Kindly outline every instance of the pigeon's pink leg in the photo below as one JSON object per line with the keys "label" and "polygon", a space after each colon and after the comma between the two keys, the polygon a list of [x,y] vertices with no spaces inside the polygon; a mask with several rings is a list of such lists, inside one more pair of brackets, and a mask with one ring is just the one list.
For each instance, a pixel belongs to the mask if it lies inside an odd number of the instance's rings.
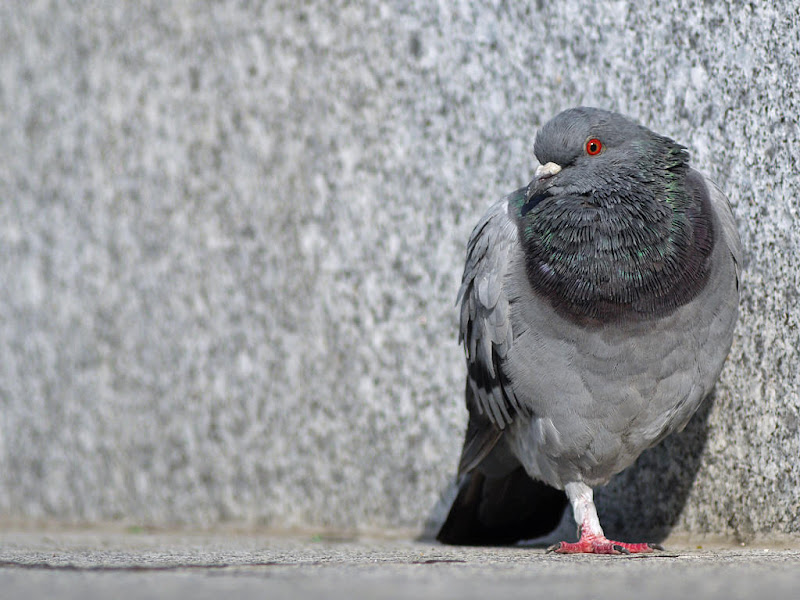
{"label": "pigeon's pink leg", "polygon": [[548,548],[548,552],[565,553],[623,554],[644,553],[650,553],[664,548],[656,544],[642,543],[625,543],[613,541],[606,538],[600,525],[593,499],[593,493],[591,488],[582,483],[570,483],[565,486],[565,490],[571,502],[576,522],[579,523],[580,539],[575,543],[561,542]]}

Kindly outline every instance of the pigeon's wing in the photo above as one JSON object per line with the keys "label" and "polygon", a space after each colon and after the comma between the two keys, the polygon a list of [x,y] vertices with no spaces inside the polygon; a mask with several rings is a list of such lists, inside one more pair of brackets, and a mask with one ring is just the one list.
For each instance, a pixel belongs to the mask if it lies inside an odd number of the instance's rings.
{"label": "pigeon's wing", "polygon": [[461,476],[474,470],[486,459],[495,447],[503,434],[503,430],[496,426],[477,403],[473,385],[467,376],[465,395],[469,418],[457,474]]}
{"label": "pigeon's wing", "polygon": [[721,235],[717,236],[719,240],[723,241],[728,248],[735,265],[738,288],[742,262],[742,245],[730,203],[725,195],[713,181],[693,171],[689,180],[704,183],[708,193],[711,206],[718,222],[721,226]]}
{"label": "pigeon's wing", "polygon": [[517,225],[508,213],[509,200],[519,201],[520,190],[491,207],[475,228],[468,243],[466,266],[458,298],[461,307],[460,338],[464,345],[468,368],[466,398],[469,420],[459,467],[459,491],[437,536],[438,541],[450,544],[483,545],[503,545],[547,534],[557,527],[568,501],[563,491],[531,478],[504,439],[506,426],[518,415],[531,412],[515,396],[511,382],[504,370],[505,360],[511,350],[514,338],[510,316],[510,304],[506,286],[512,265],[518,265],[520,248],[517,235]]}
{"label": "pigeon's wing", "polygon": [[[504,285],[512,254],[519,251],[517,225],[508,213],[509,200],[517,194],[524,194],[524,188],[492,205],[473,231],[468,244],[465,268],[457,302],[460,306],[460,340],[464,346],[468,369],[468,385],[475,403],[467,403],[471,414],[476,410],[488,420],[487,424],[502,431],[517,414],[527,412],[517,399],[502,367],[513,341],[509,302]],[[462,456],[462,465],[472,463],[485,449],[486,444],[475,443],[471,456]],[[487,436],[486,427],[476,427],[475,431]],[[469,437],[465,446],[465,452],[470,444]],[[497,440],[497,434],[491,434],[495,437],[492,446]],[[483,420],[476,418],[476,424]]]}

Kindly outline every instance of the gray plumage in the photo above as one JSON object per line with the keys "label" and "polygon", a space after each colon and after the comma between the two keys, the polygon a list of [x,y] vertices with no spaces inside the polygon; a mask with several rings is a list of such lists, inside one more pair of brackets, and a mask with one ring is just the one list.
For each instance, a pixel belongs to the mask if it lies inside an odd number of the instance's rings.
{"label": "gray plumage", "polygon": [[[641,452],[684,427],[716,382],[729,349],[738,312],[738,283],[741,247],[731,209],[724,195],[712,182],[689,167],[686,149],[616,113],[583,107],[559,114],[539,131],[534,150],[542,166],[532,183],[492,205],[471,234],[460,294],[460,336],[467,358],[467,403],[471,418],[459,468],[460,476],[498,478],[521,466],[530,478],[562,491],[566,488],[578,516],[575,491],[602,484],[634,462]],[[454,526],[459,508],[455,504],[439,538],[451,543],[471,543],[467,525]],[[547,532],[520,527],[520,538]],[[477,543],[492,543],[490,534]]]}

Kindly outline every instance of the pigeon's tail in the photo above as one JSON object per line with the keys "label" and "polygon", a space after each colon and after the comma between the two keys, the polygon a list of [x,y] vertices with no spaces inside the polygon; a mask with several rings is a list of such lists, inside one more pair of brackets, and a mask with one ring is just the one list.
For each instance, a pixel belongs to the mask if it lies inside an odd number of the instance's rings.
{"label": "pigeon's tail", "polygon": [[444,544],[463,545],[509,545],[521,540],[531,539],[548,534],[558,526],[568,501],[564,492],[530,478],[521,466],[502,477],[488,477],[476,470],[463,476],[457,496],[436,538]]}

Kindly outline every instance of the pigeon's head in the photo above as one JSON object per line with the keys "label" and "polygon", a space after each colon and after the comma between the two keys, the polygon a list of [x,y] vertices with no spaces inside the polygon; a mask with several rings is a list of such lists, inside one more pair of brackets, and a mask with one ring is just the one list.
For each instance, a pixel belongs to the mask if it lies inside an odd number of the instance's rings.
{"label": "pigeon's head", "polygon": [[532,184],[539,191],[553,187],[552,193],[587,195],[597,194],[602,201],[603,189],[618,190],[632,184],[645,184],[658,181],[659,176],[668,177],[671,170],[686,168],[688,156],[684,148],[670,139],[655,133],[622,115],[597,108],[579,107],[561,112],[543,126],[536,137],[534,152],[541,165]]}

